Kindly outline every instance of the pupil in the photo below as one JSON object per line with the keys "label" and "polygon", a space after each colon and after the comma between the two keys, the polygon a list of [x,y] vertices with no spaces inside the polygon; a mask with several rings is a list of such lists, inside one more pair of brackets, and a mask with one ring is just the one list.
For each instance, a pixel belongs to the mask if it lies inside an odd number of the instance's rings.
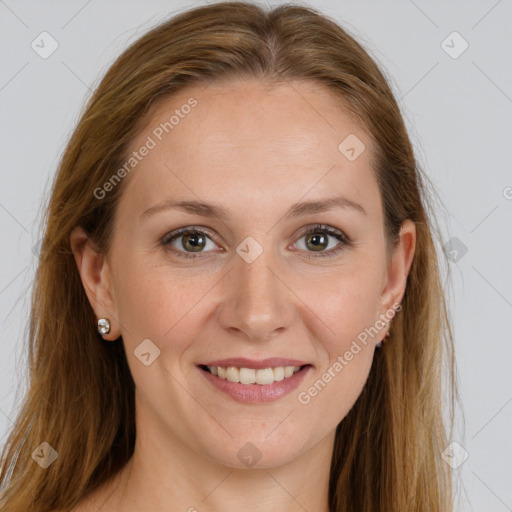
{"label": "pupil", "polygon": [[[186,245],[187,243],[191,243],[191,247],[193,251],[198,252],[203,246],[204,248],[204,239],[201,235],[197,234],[188,234],[184,236],[184,240],[183,244],[185,249],[187,249]],[[200,242],[197,241],[199,240]]]}
{"label": "pupil", "polygon": [[320,245],[318,245],[318,239],[322,240],[319,243],[325,245],[325,236],[321,234],[314,234],[308,239],[313,242],[313,249],[315,250],[319,250],[323,248],[325,248]]}

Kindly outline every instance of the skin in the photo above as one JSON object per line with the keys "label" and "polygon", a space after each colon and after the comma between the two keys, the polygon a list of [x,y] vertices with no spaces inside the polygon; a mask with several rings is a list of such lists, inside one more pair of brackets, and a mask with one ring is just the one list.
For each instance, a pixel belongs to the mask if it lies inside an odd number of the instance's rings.
{"label": "skin", "polygon": [[[322,87],[304,81],[271,86],[255,79],[190,87],[159,105],[131,147],[137,150],[156,127],[192,96],[199,102],[129,174],[116,216],[111,250],[106,255],[98,252],[80,227],[72,231],[71,242],[82,281],[97,318],[108,317],[112,326],[107,341],[122,336],[136,388],[136,447],[131,461],[115,478],[84,499],[77,510],[128,511],[180,510],[217,511],[314,511],[327,512],[328,483],[335,428],[355,403],[369,375],[376,344],[386,336],[383,327],[308,404],[299,403],[297,394],[311,387],[351,346],[356,337],[402,300],[415,246],[415,225],[409,220],[403,224],[398,245],[387,259],[380,192],[370,164],[371,144],[370,136],[347,115],[339,99]],[[264,358],[276,357],[297,358],[313,366],[298,389],[276,401],[257,405],[240,403],[215,389],[198,372],[197,363],[232,357]],[[208,235],[201,258],[186,260],[159,244],[160,239],[175,229],[192,226]],[[143,211],[166,200],[179,198],[218,203],[232,212],[225,221],[171,209],[140,219]],[[323,257],[314,250],[305,229],[320,223],[343,231],[354,243],[334,255]],[[366,215],[353,208],[337,208],[300,217],[283,218],[291,205],[299,201],[320,200],[339,194],[362,205]],[[350,134],[355,134],[367,147],[355,161],[349,161],[337,147]],[[146,367],[134,354],[135,348],[147,338],[160,349],[160,356]],[[247,236],[254,237],[264,252],[249,264],[235,250]],[[236,455],[248,441],[258,448],[262,458],[249,470]],[[340,244],[335,237],[328,235],[323,254]],[[179,237],[171,246],[187,255]]]}

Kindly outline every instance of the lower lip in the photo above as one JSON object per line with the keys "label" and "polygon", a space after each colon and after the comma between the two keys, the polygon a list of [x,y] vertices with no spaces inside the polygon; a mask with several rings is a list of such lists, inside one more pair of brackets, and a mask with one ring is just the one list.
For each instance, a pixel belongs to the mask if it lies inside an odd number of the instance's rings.
{"label": "lower lip", "polygon": [[197,367],[199,371],[213,386],[229,395],[238,402],[249,403],[261,403],[275,401],[289,393],[298,387],[300,383],[312,366],[307,365],[289,377],[277,382],[268,385],[250,384],[244,384],[231,382],[226,379],[222,379],[199,367]]}

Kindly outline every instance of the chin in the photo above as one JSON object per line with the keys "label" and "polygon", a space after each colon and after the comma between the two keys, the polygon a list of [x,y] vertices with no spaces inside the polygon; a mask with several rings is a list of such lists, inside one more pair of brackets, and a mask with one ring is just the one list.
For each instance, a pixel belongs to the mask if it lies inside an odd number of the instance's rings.
{"label": "chin", "polygon": [[272,430],[265,429],[261,434],[257,435],[253,432],[246,435],[241,434],[207,449],[212,459],[219,463],[232,468],[243,469],[261,469],[277,467],[285,465],[297,458],[306,450],[305,443],[300,438],[295,438],[289,433],[283,430],[280,436],[269,434]]}

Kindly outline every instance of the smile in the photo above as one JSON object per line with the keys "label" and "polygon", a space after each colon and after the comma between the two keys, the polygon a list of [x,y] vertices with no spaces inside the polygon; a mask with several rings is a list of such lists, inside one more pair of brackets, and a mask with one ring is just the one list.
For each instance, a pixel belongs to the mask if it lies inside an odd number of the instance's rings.
{"label": "smile", "polygon": [[259,369],[230,367],[212,366],[206,366],[207,370],[213,375],[231,382],[245,384],[249,384],[268,385],[274,382],[279,382],[290,377],[295,373],[300,370],[300,366],[283,366],[272,368]]}
{"label": "smile", "polygon": [[239,402],[250,403],[259,403],[277,400],[297,388],[310,369],[314,368],[309,364],[301,366],[281,366],[255,369],[251,368],[230,366],[198,365],[197,368],[206,379],[210,388],[214,387]]}

